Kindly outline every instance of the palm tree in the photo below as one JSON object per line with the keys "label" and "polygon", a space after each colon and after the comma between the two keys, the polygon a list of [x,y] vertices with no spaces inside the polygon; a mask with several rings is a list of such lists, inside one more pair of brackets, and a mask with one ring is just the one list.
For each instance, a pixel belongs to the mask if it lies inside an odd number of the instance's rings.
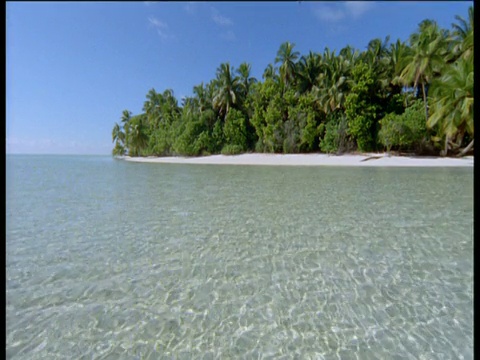
{"label": "palm tree", "polygon": [[376,78],[377,92],[380,98],[386,98],[390,92],[389,90],[390,81],[389,64],[390,60],[389,47],[388,48],[390,37],[386,36],[383,42],[379,38],[371,40],[368,44],[367,49],[362,55],[363,61],[373,69]]}
{"label": "palm tree", "polygon": [[162,99],[161,94],[157,93],[153,87],[152,89],[150,89],[146,96],[148,100],[144,102],[144,105],[143,110],[148,113],[148,112],[156,110],[155,109],[155,107],[158,107],[162,101]]}
{"label": "palm tree", "polygon": [[265,69],[263,74],[262,77],[264,80],[271,79],[272,79],[275,81],[279,80],[278,79],[278,76],[276,72],[277,70],[277,68],[272,64],[268,64],[268,65]]}
{"label": "palm tree", "polygon": [[124,155],[125,151],[125,134],[121,129],[120,125],[116,122],[112,131],[112,142],[115,142],[115,146],[113,150],[113,155]]}
{"label": "palm tree", "polygon": [[433,83],[433,88],[434,99],[432,115],[428,119],[427,126],[432,127],[438,124],[440,128],[440,133],[445,136],[445,148],[442,155],[447,155],[450,141],[456,138],[456,142],[451,144],[453,148],[460,148],[464,135],[468,134],[472,140],[465,150],[461,154],[465,153],[473,146],[474,128],[473,108],[474,100],[474,74],[473,61],[469,61],[464,59],[460,59],[453,64],[449,65],[442,77]]}
{"label": "palm tree", "polygon": [[126,152],[126,150],[124,146],[117,142],[116,142],[114,147],[112,151],[112,155],[115,156],[124,156]]}
{"label": "palm tree", "polygon": [[152,87],[147,94],[147,101],[144,102],[143,110],[146,114],[150,125],[155,128],[157,127],[161,117],[161,107],[163,103],[163,99],[162,95],[158,93]]}
{"label": "palm tree", "polygon": [[209,108],[211,108],[211,99],[208,98],[206,89],[204,86],[203,81],[202,83],[198,85],[193,87],[193,92],[195,96],[196,107],[197,107],[200,114],[202,113]]}
{"label": "palm tree", "polygon": [[124,124],[128,123],[131,117],[131,112],[127,110],[123,110],[122,115],[121,122]]}
{"label": "palm tree", "polygon": [[128,144],[129,154],[132,156],[137,156],[141,154],[143,150],[147,147],[149,137],[147,133],[147,114],[140,114],[142,115],[137,115],[131,118],[129,122],[129,131]]}
{"label": "palm tree", "polygon": [[473,6],[470,6],[468,10],[468,22],[460,16],[459,15],[455,15],[455,19],[460,23],[458,24],[451,24],[454,29],[454,33],[462,39],[466,38],[471,31],[473,31],[474,23],[474,10]]}
{"label": "palm tree", "polygon": [[162,99],[162,103],[160,109],[161,114],[160,115],[160,120],[166,125],[170,125],[174,120],[180,113],[180,109],[178,105],[178,102],[174,95],[173,89],[167,89],[161,95]]}
{"label": "palm tree", "polygon": [[193,97],[190,97],[186,96],[188,97],[183,97],[181,101],[181,105],[182,111],[185,111],[190,114],[197,108],[197,99]]}
{"label": "palm tree", "polygon": [[460,16],[456,15],[455,18],[458,22],[458,24],[452,24],[453,29],[452,33],[452,37],[454,42],[454,46],[453,51],[454,55],[453,59],[460,57],[466,58],[473,57],[474,17],[474,11],[473,6],[470,6],[468,10],[468,22]]}
{"label": "palm tree", "polygon": [[371,66],[376,70],[381,64],[385,62],[388,54],[388,46],[390,38],[388,35],[382,43],[382,40],[378,38],[374,39],[369,42],[367,47],[367,51],[363,53],[364,61]]}
{"label": "palm tree", "polygon": [[117,123],[116,122],[112,131],[112,142],[118,142],[123,143],[125,140],[125,134],[121,129],[120,125]]}
{"label": "palm tree", "polygon": [[339,53],[339,57],[340,55],[344,61],[345,65],[349,68],[353,68],[357,61],[360,57],[359,51],[358,50],[354,50],[350,45],[347,45],[347,46],[341,49]]}
{"label": "palm tree", "polygon": [[131,112],[127,110],[123,110],[121,120],[123,126],[125,137],[124,143],[128,148],[129,136],[129,125],[131,118],[132,113]]}
{"label": "palm tree", "polygon": [[247,97],[250,91],[251,86],[258,81],[257,80],[256,78],[250,76],[251,72],[251,65],[245,62],[241,64],[237,70],[237,72],[239,80],[239,87],[242,97],[243,102]]}
{"label": "palm tree", "polygon": [[178,107],[178,103],[176,97],[175,99],[174,93],[172,89],[167,89],[162,93],[163,102],[174,109],[177,107]]}
{"label": "palm tree", "polygon": [[350,84],[349,77],[350,70],[353,64],[348,60],[344,59],[343,56],[336,56],[334,51],[332,52],[326,47],[323,57],[322,72],[318,77],[319,85],[316,94],[323,110],[326,114],[338,110],[343,109],[347,91]]}
{"label": "palm tree", "polygon": [[217,70],[216,85],[216,90],[214,94],[213,101],[214,107],[218,109],[221,115],[226,116],[229,110],[233,105],[237,103],[239,91],[239,80],[237,76],[232,76],[233,70],[228,62],[226,63],[222,63]]}
{"label": "palm tree", "polygon": [[298,70],[297,74],[298,80],[298,84],[297,84],[300,94],[310,91],[318,85],[318,77],[321,73],[322,59],[320,54],[314,53],[310,51],[308,56],[302,56],[298,63]]}
{"label": "palm tree", "polygon": [[399,38],[395,43],[390,44],[390,48],[388,52],[388,65],[390,72],[391,84],[394,89],[394,93],[400,92],[403,82],[401,77],[401,73],[408,63],[409,59],[411,59],[411,49],[405,42],[401,42]]}
{"label": "palm tree", "polygon": [[447,43],[446,31],[440,30],[436,22],[429,20],[425,20],[419,24],[419,32],[411,35],[410,42],[413,50],[411,55],[407,58],[407,64],[400,75],[405,85],[413,84],[414,89],[418,89],[418,86],[421,85],[425,109],[426,120],[428,120],[428,105],[426,88],[433,79],[440,74],[441,69],[445,63],[446,47]]}
{"label": "palm tree", "polygon": [[287,88],[294,82],[296,73],[296,64],[295,60],[299,57],[299,51],[293,51],[295,44],[288,42],[282,43],[277,53],[277,55],[275,59],[275,63],[279,63],[281,64],[279,69],[281,78]]}

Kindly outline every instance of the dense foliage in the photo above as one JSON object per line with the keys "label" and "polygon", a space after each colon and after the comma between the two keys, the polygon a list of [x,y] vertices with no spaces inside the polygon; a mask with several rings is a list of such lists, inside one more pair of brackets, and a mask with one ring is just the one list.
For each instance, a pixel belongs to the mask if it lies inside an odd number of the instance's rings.
{"label": "dense foliage", "polygon": [[158,94],[153,88],[148,92],[142,113],[134,116],[127,110],[123,112],[120,124],[116,123],[113,129],[114,155],[146,156],[170,156],[174,155],[195,156],[214,154],[237,154],[245,152],[296,153],[316,152],[337,153],[356,151],[401,151],[422,154],[463,155],[473,150],[474,129],[473,114],[473,7],[470,7],[467,21],[458,15],[450,30],[441,29],[434,20],[423,20],[407,42],[390,43],[390,38],[371,40],[365,51],[361,52],[348,46],[335,53],[326,48],[322,54],[310,51],[307,55],[301,55],[289,41],[281,44],[273,63],[268,65],[263,74],[263,81],[251,77],[251,64],[243,63],[236,69],[228,63],[219,64],[214,80],[193,87],[193,96],[183,99],[180,106],[171,89]]}

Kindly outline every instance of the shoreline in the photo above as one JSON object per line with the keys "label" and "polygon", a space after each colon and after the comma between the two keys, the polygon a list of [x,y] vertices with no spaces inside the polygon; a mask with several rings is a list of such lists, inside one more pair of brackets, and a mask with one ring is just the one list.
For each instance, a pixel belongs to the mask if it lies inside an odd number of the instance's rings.
{"label": "shoreline", "polygon": [[198,164],[225,165],[250,165],[273,166],[342,166],[365,167],[473,167],[474,161],[474,156],[468,156],[460,158],[438,157],[405,156],[389,155],[385,153],[350,154],[340,155],[316,154],[276,154],[254,153],[247,153],[238,155],[214,155],[199,157],[178,157],[174,156],[166,157],[135,157],[123,156],[117,158],[132,162],[151,163]]}

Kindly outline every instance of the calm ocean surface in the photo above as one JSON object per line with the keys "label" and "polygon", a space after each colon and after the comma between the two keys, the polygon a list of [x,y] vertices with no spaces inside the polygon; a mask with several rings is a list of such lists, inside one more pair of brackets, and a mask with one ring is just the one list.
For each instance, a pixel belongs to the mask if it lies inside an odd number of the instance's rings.
{"label": "calm ocean surface", "polygon": [[233,166],[129,163],[106,156],[42,156],[6,155],[6,354],[9,359],[473,359],[473,168],[372,168]]}

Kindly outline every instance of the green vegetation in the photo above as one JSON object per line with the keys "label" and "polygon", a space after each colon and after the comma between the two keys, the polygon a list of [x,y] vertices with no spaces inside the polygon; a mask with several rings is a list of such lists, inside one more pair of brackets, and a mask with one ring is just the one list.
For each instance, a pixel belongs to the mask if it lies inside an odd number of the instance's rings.
{"label": "green vegetation", "polygon": [[219,64],[214,80],[193,87],[193,96],[183,99],[180,106],[171,89],[159,94],[153,89],[148,92],[141,114],[133,115],[127,110],[123,111],[120,124],[116,123],[112,131],[113,155],[148,156],[197,156],[222,153],[231,155],[245,152],[294,153],[318,152],[337,153],[356,151],[406,151],[418,154],[464,155],[472,151],[474,142],[473,97],[474,70],[473,61],[473,5],[469,10],[467,19],[457,16],[450,30],[441,29],[434,20],[423,20],[407,42],[390,43],[389,37],[371,40],[365,51],[360,52],[347,45],[337,54],[326,47],[323,54],[312,52],[302,56],[289,41],[281,44],[273,63],[266,66],[262,81],[251,77],[251,64],[243,63],[236,69],[228,63]]}
{"label": "green vegetation", "polygon": [[412,106],[408,107],[403,114],[388,113],[379,123],[381,127],[378,135],[380,143],[389,151],[392,147],[400,150],[417,153],[423,152],[428,138],[428,134],[426,124],[423,104],[420,100],[416,100]]}

